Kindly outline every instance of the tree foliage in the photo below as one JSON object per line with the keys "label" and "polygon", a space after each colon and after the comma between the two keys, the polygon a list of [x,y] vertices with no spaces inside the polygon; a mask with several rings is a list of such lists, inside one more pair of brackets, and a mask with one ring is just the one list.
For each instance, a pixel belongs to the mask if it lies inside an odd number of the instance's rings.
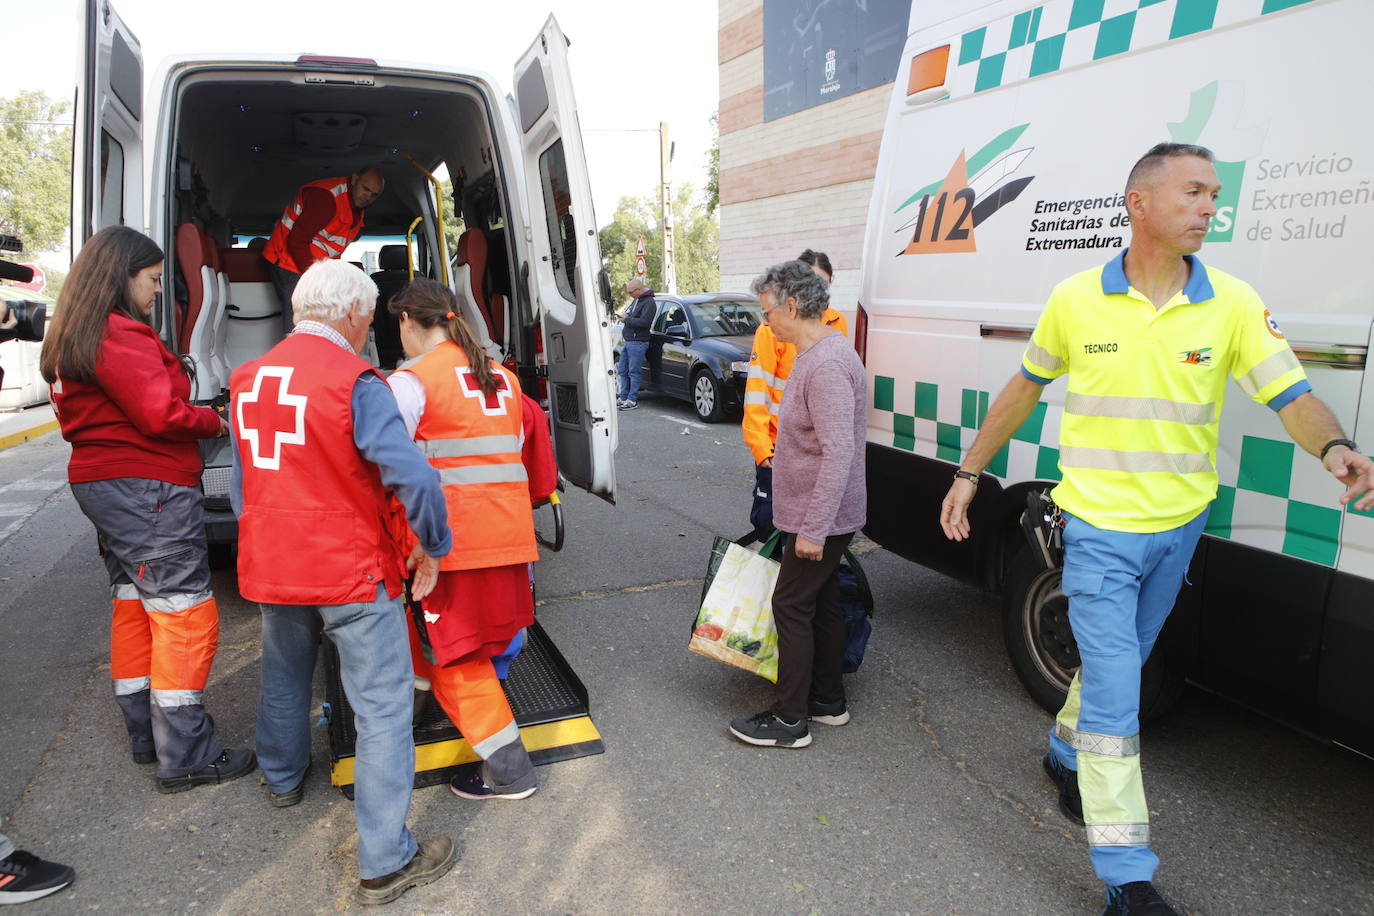
{"label": "tree foliage", "polygon": [[[646,250],[646,285],[662,292],[663,258],[660,211],[657,192],[641,197],[622,196],[610,223],[600,229],[600,244],[615,296],[622,297],[628,280],[634,275],[638,237],[643,236]],[[719,229],[717,221],[696,198],[696,191],[689,183],[679,187],[673,202],[674,235],[678,292],[682,294],[715,291],[719,289]]]}
{"label": "tree foliage", "polygon": [[707,152],[707,165],[708,175],[705,191],[705,209],[707,214],[714,216],[719,206],[719,173],[720,151],[719,124],[718,113],[713,113],[710,119],[712,130],[712,143]]}
{"label": "tree foliage", "polygon": [[67,121],[68,103],[56,101],[42,91],[26,90],[11,98],[0,98],[0,233],[18,236],[25,244],[25,257],[59,248],[64,241],[69,226],[72,128]]}

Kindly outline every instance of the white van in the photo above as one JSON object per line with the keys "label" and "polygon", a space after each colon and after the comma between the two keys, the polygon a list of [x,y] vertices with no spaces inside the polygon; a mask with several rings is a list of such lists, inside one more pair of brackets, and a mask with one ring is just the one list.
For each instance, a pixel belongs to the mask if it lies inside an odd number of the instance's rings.
{"label": "white van", "polygon": [[[83,25],[85,50],[77,97],[72,206],[72,252],[101,227],[122,223],[147,232],[167,253],[164,287],[155,322],[166,343],[195,364],[194,397],[204,403],[222,403],[232,367],[259,356],[281,338],[280,308],[261,257],[248,240],[267,237],[301,184],[377,165],[386,177],[386,191],[367,212],[362,237],[406,237],[407,245],[383,248],[378,283],[392,293],[414,273],[450,281],[492,354],[515,368],[527,393],[546,397],[560,472],[567,481],[613,501],[617,424],[606,322],[611,290],[604,271],[567,58],[568,42],[552,16],[514,68],[514,95],[507,95],[490,76],[470,70],[307,55],[295,58],[229,54],[172,59],[156,78],[157,98],[143,99],[143,68],[138,41],[105,0],[85,0]],[[206,443],[207,528],[212,541],[229,542],[237,532],[227,501],[229,444]],[[440,223],[442,211],[462,218],[461,266],[452,266]],[[446,171],[453,183],[453,197],[439,201],[435,175]],[[380,302],[376,327],[380,343],[387,318]]]}
{"label": "white van", "polygon": [[[1033,415],[991,465],[971,509],[972,540],[947,542],[938,524],[940,503],[992,400],[1012,376],[1045,300],[1056,281],[1121,254],[1130,234],[1122,197],[1127,173],[1138,157],[1160,140],[1211,147],[1224,190],[1200,259],[1256,286],[1322,397],[1356,439],[1374,438],[1374,376],[1365,371],[1374,305],[1374,276],[1362,270],[1374,242],[1374,127],[1353,104],[1374,73],[1365,38],[1374,26],[1374,5],[1362,0],[1243,0],[1219,3],[1161,0],[1154,2],[916,2],[888,113],[868,222],[855,337],[870,373],[873,400],[868,421],[869,537],[908,558],[1003,593],[1005,643],[1028,691],[1048,709],[1057,709],[1078,659],[1057,573],[1037,573],[1017,524],[1028,491],[1059,480],[1057,440],[1065,386],[1051,384]],[[1219,452],[1220,491],[1179,601],[1145,673],[1145,715],[1166,707],[1187,680],[1367,755],[1374,748],[1374,516],[1341,510],[1338,485],[1287,437],[1277,417],[1235,389],[1225,404]]]}

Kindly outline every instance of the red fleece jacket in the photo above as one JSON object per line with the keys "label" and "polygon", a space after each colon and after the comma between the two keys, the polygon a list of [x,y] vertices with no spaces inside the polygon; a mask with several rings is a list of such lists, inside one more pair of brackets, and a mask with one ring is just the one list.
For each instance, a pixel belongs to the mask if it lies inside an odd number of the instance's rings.
{"label": "red fleece jacket", "polygon": [[178,361],[150,327],[117,312],[110,313],[93,383],[62,377],[52,386],[53,402],[63,437],[73,445],[67,473],[70,483],[128,477],[153,479],[186,486],[198,486],[203,465],[196,440],[217,436],[220,420],[214,410],[189,404],[191,386]]}

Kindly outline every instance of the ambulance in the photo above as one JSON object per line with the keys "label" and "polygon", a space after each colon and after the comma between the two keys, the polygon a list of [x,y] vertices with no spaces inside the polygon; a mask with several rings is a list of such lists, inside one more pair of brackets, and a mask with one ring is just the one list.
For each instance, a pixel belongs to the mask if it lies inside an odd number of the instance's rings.
{"label": "ambulance", "polygon": [[[393,287],[416,273],[449,282],[465,305],[465,315],[494,357],[517,370],[523,389],[546,399],[560,471],[566,481],[614,502],[617,416],[606,326],[611,287],[602,266],[588,174],[567,58],[569,44],[552,15],[514,66],[512,94],[487,75],[459,66],[428,66],[316,55],[220,54],[169,59],[154,78],[157,96],[144,99],[144,66],[138,40],[107,0],[84,0],[73,161],[72,251],[105,225],[124,224],[148,233],[167,253],[163,295],[155,309],[155,325],[166,343],[195,366],[194,397],[202,403],[223,403],[232,368],[262,355],[282,337],[280,307],[254,239],[266,239],[300,185],[376,165],[386,177],[386,191],[366,212],[361,245],[371,238],[406,240],[383,254]],[[236,527],[228,505],[229,445],[224,439],[206,446],[207,530],[213,543],[234,540]],[[465,231],[451,252],[442,230],[444,214],[457,214]],[[439,175],[452,181],[453,195],[439,195]]]}
{"label": "ambulance", "polygon": [[[868,419],[869,537],[907,558],[1002,594],[1005,646],[1025,689],[1047,709],[1057,710],[1079,661],[1057,572],[1037,568],[1018,523],[1028,492],[1060,480],[1057,445],[1066,386],[1050,384],[1035,411],[988,467],[970,511],[972,540],[948,542],[938,523],[941,499],[998,392],[1014,374],[1047,296],[1059,279],[1118,257],[1131,240],[1123,187],[1131,165],[1158,141],[1197,143],[1214,150],[1222,195],[1199,259],[1253,284],[1305,369],[1314,389],[1357,441],[1374,438],[1374,376],[1365,371],[1374,307],[1374,275],[1364,269],[1374,244],[1374,127],[1355,104],[1374,74],[1366,37],[1374,30],[1374,5],[1362,0],[1094,0],[916,2],[888,110],[866,232],[856,342],[868,370],[872,396]],[[1219,491],[1175,610],[1143,674],[1142,715],[1159,715],[1188,681],[1364,755],[1374,753],[1374,516],[1342,509],[1339,485],[1287,437],[1277,416],[1232,385],[1224,407],[1218,453]]]}
{"label": "ambulance", "polygon": [[[561,479],[614,502],[617,417],[607,324],[612,295],[601,258],[587,167],[568,65],[568,41],[552,15],[514,66],[510,94],[488,75],[460,66],[432,66],[317,55],[220,54],[170,59],[152,81],[157,95],[146,99],[139,41],[107,0],[84,0],[74,135],[72,206],[72,251],[101,228],[122,223],[147,233],[165,252],[164,290],[152,319],[164,342],[194,367],[193,399],[208,405],[226,404],[229,375],[237,365],[261,356],[283,336],[281,309],[259,249],[302,184],[378,166],[387,180],[384,193],[366,212],[360,248],[380,242],[377,284],[394,292],[418,274],[445,282],[458,294],[466,318],[493,357],[516,370],[523,390],[546,403]],[[506,683],[506,692],[536,765],[603,751],[603,743],[590,718],[587,689],[536,621]],[[476,755],[435,705],[415,727],[417,786],[438,783]],[[207,533],[222,563],[238,531],[229,503],[230,445],[225,438],[203,443]],[[351,792],[356,734],[334,654],[325,651],[333,784]],[[446,214],[460,217],[463,231],[452,251],[443,231]],[[439,193],[444,174],[452,183],[452,195]]]}

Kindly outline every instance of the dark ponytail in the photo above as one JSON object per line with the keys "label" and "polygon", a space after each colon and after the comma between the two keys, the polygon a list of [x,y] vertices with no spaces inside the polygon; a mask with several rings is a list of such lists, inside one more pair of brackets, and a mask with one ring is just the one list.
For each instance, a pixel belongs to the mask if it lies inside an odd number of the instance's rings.
{"label": "dark ponytail", "polygon": [[500,386],[486,351],[461,314],[458,299],[447,286],[428,278],[416,277],[412,283],[391,299],[387,307],[390,314],[399,319],[402,313],[425,329],[442,325],[449,339],[462,348],[467,357],[473,376],[484,394],[494,394]]}

